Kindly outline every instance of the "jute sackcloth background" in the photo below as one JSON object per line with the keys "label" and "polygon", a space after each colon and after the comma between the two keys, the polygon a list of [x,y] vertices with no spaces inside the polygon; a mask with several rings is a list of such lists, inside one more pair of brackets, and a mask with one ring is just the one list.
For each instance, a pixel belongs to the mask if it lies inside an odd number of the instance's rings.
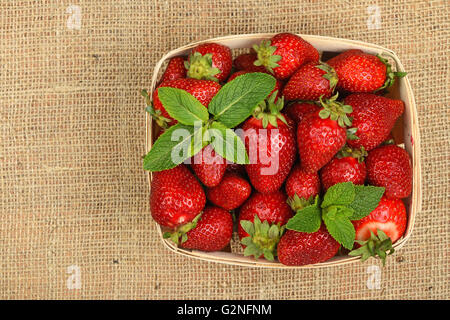
{"label": "jute sackcloth background", "polygon": [[[449,26],[450,5],[449,1],[259,1],[209,0],[187,1],[109,1],[0,1],[0,298],[99,299],[253,298],[258,299],[449,299],[449,188],[450,184],[449,115]],[[418,107],[422,142],[423,210],[419,212],[411,239],[377,274],[376,261],[315,270],[272,270],[236,267],[188,259],[169,252],[160,242],[149,212],[147,179],[141,167],[145,136],[144,105],[138,90],[149,86],[150,75],[157,60],[168,51],[190,42],[223,35],[283,31],[331,36],[366,41],[384,46],[396,52],[409,73]]]}

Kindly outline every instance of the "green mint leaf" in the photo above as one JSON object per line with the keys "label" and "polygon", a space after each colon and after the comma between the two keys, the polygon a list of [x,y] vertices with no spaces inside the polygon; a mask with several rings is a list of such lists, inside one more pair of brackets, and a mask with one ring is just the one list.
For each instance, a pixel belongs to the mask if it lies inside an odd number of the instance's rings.
{"label": "green mint leaf", "polygon": [[148,154],[144,158],[143,166],[145,170],[154,171],[160,171],[170,169],[181,163],[188,158],[192,156],[191,152],[189,151],[194,135],[194,127],[178,123],[167,130],[156,140]]}
{"label": "green mint leaf", "polygon": [[233,130],[227,128],[223,125],[221,123],[213,122],[210,129],[209,128],[208,133],[211,139],[211,144],[213,148],[219,155],[228,160],[235,163],[242,164],[248,164],[249,160],[248,155],[243,142],[240,137],[235,134]]}
{"label": "green mint leaf", "polygon": [[352,203],[355,197],[355,187],[352,182],[345,182],[343,183],[339,183],[330,187],[324,195],[324,199],[321,205],[322,208],[326,208],[332,205],[348,205]]}
{"label": "green mint leaf", "polygon": [[292,230],[300,232],[304,232],[311,233],[318,231],[320,227],[321,223],[321,212],[319,208],[310,206],[298,211],[295,216],[288,221],[286,228]]}
{"label": "green mint leaf", "polygon": [[322,216],[328,231],[335,240],[346,248],[352,250],[355,238],[355,230],[353,225],[347,216],[348,212],[344,209],[340,208],[333,216],[329,216],[325,211]]}
{"label": "green mint leaf", "polygon": [[297,213],[287,222],[286,228],[300,232],[304,232],[311,233],[318,231],[320,227],[322,219],[321,216],[321,211],[318,205],[318,197],[316,197],[315,203],[297,211]]}
{"label": "green mint leaf", "polygon": [[276,81],[274,77],[264,73],[249,73],[240,76],[223,86],[210,102],[208,109],[210,113],[214,115],[214,119],[220,122],[229,128],[235,127],[249,117],[257,105],[267,97],[274,88]]}
{"label": "green mint leaf", "polygon": [[377,207],[382,196],[384,194],[385,188],[381,187],[369,186],[365,186],[355,185],[355,197],[353,202],[348,206],[354,210],[353,215],[349,218],[352,220],[360,220],[368,215]]}
{"label": "green mint leaf", "polygon": [[164,107],[171,117],[186,125],[194,125],[195,121],[205,123],[209,118],[209,114],[207,108],[204,106],[195,98],[190,94],[184,90],[168,87],[162,87],[158,89],[158,96]]}

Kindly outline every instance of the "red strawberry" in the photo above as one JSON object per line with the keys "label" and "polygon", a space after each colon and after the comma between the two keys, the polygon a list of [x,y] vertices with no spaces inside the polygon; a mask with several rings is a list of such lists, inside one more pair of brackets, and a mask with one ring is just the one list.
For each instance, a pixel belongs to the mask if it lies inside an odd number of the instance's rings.
{"label": "red strawberry", "polygon": [[323,224],[322,225],[319,230],[313,233],[298,232],[293,230],[287,230],[285,234],[282,236],[278,246],[278,259],[282,264],[290,266],[299,266],[323,262],[335,256],[339,249],[340,245],[328,232]]}
{"label": "red strawberry", "polygon": [[307,172],[302,169],[300,165],[296,165],[292,170],[287,179],[285,187],[286,193],[289,197],[288,203],[294,211],[301,209],[306,205],[311,203],[314,197],[319,194],[320,190],[320,181],[317,172]]}
{"label": "red strawberry", "polygon": [[283,95],[286,100],[308,100],[317,101],[321,97],[330,98],[338,81],[335,71],[328,65],[324,63],[311,62],[303,65],[294,73],[287,83],[283,90]]}
{"label": "red strawberry", "polygon": [[194,176],[185,165],[181,164],[173,169],[152,173],[150,200],[150,208],[153,219],[162,226],[173,228],[187,223],[193,220],[204,208],[206,201],[205,194],[201,186]]}
{"label": "red strawberry", "polygon": [[[275,100],[276,102],[278,98],[281,97],[281,93],[283,84],[280,80],[276,80],[276,83],[274,88],[268,96],[269,97],[275,92],[277,92],[277,95]],[[229,82],[233,80],[237,77],[244,74],[248,73],[252,73],[253,71],[244,70],[233,73],[231,76],[230,76],[227,82]]]}
{"label": "red strawberry", "polygon": [[161,82],[179,79],[182,78],[186,78],[186,73],[187,71],[185,67],[185,58],[183,57],[175,57],[170,59],[166,69],[163,75],[162,74]]}
{"label": "red strawberry", "polygon": [[266,67],[262,66],[255,66],[254,63],[257,59],[257,54],[255,53],[249,53],[247,54],[242,54],[236,57],[233,62],[234,66],[237,70],[244,70],[252,72],[260,72],[267,73]]}
{"label": "red strawberry", "polygon": [[191,165],[195,173],[199,179],[205,186],[209,187],[213,187],[218,185],[222,179],[222,178],[225,173],[227,164],[225,159],[224,159],[218,154],[214,151],[211,145],[205,147],[192,158],[193,163]]}
{"label": "red strawberry", "polygon": [[238,175],[233,173],[227,172],[223,177],[221,181],[218,185],[207,190],[207,199],[216,205],[222,208],[227,210],[231,210],[235,209],[243,204],[246,199],[250,196],[251,192],[251,187],[249,183],[245,179]]}
{"label": "red strawberry", "polygon": [[296,102],[287,106],[285,113],[292,119],[293,119],[296,124],[299,124],[306,114],[311,113],[311,112],[320,110],[320,107],[316,104],[312,102]]}
{"label": "red strawberry", "polygon": [[153,96],[153,105],[155,112],[159,113],[163,117],[169,120],[167,121],[162,121],[167,124],[164,126],[176,124],[178,122],[171,117],[164,108],[158,96],[158,88],[163,87],[169,87],[181,89],[185,90],[193,96],[198,100],[206,107],[208,107],[208,105],[217,92],[220,90],[221,86],[217,83],[213,81],[206,80],[188,79],[178,79],[164,82],[154,91]]}
{"label": "red strawberry", "polygon": [[386,59],[366,53],[358,49],[353,49],[344,52],[326,62],[334,68],[337,74],[339,81],[337,85],[338,89],[342,89],[351,92],[372,92],[389,87],[394,83],[396,77],[402,77],[406,75],[406,73],[400,72],[392,72],[391,67]]}
{"label": "red strawberry", "polygon": [[273,94],[269,99],[267,104],[265,103],[258,107],[253,116],[246,121],[243,126],[245,146],[250,158],[250,164],[246,165],[246,170],[250,180],[255,189],[262,193],[268,193],[273,192],[279,189],[288,175],[296,157],[295,138],[295,134],[292,126],[287,123],[293,121],[287,117],[283,116],[280,112],[283,106],[283,99],[281,98],[275,103]]}
{"label": "red strawberry", "polygon": [[233,231],[233,222],[231,214],[227,211],[221,208],[209,206],[204,209],[204,210],[195,226],[184,235],[186,236],[181,235],[182,238],[181,247],[189,249],[193,249],[205,251],[219,251],[228,245],[231,239]]}
{"label": "red strawberry", "polygon": [[187,76],[191,78],[218,81],[224,81],[228,76],[232,67],[232,57],[230,48],[216,43],[205,43],[193,48],[186,64],[186,68],[188,69]]}
{"label": "red strawberry", "polygon": [[354,148],[364,147],[368,151],[376,147],[386,140],[390,133],[398,117],[403,113],[404,105],[401,100],[395,100],[372,94],[363,93],[351,94],[344,99],[344,103],[352,106],[353,111],[348,115],[353,118],[352,126],[357,129],[355,135],[360,139],[352,140],[348,140],[348,144]]}
{"label": "red strawberry", "polygon": [[404,198],[410,196],[412,189],[412,170],[410,157],[405,150],[395,145],[384,145],[370,151],[366,161],[368,177],[369,183],[375,186],[385,187],[385,195],[390,198]]}
{"label": "red strawberry", "polygon": [[284,226],[292,216],[292,212],[286,201],[286,197],[281,191],[277,191],[269,194],[254,193],[241,207],[238,223],[238,233],[242,243],[245,248],[244,255],[252,255],[256,258],[262,256],[271,261],[276,253],[276,246],[284,230]]}
{"label": "red strawberry", "polygon": [[351,111],[351,107],[335,101],[337,95],[328,100],[322,101],[323,110],[307,114],[303,120],[297,125],[297,142],[301,165],[303,169],[309,172],[316,172],[332,159],[337,152],[345,145],[346,137],[345,125],[348,125],[352,122],[347,118],[346,113]]}
{"label": "red strawberry", "polygon": [[344,182],[351,182],[356,185],[364,185],[366,178],[366,166],[363,158],[368,154],[363,148],[360,150],[353,150],[350,148],[346,147],[340,151],[336,157],[332,159],[329,163],[322,168],[320,174],[323,187],[325,191],[330,187],[336,184]]}
{"label": "red strawberry", "polygon": [[312,45],[300,37],[290,33],[281,33],[276,35],[272,39],[262,41],[259,46],[255,45],[254,48],[257,54],[258,60],[253,63],[257,66],[265,66],[267,70],[273,73],[276,78],[281,80],[289,78],[300,66],[307,62],[319,60],[319,53]]}
{"label": "red strawberry", "polygon": [[370,239],[370,230],[376,235],[378,230],[382,230],[391,240],[393,244],[402,236],[406,229],[407,217],[406,210],[403,202],[398,199],[389,199],[385,196],[383,196],[380,201],[376,209],[372,211],[369,215],[359,220],[352,221],[356,232],[356,240],[364,241]]}

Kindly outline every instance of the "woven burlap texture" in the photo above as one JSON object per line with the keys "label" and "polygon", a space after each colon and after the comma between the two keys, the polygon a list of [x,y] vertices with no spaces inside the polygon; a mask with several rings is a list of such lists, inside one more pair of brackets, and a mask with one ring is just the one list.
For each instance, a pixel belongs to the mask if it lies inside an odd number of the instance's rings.
{"label": "woven burlap texture", "polygon": [[[0,6],[0,230],[0,299],[178,299],[182,298],[229,299],[449,299],[449,294],[449,145],[449,24],[450,6],[448,1],[296,1],[259,1],[209,0],[187,1],[49,1],[1,1]],[[149,213],[147,180],[142,168],[142,156],[145,150],[145,120],[143,100],[138,90],[148,86],[154,65],[164,53],[187,43],[223,35],[282,31],[330,36],[366,41],[392,49],[397,53],[409,74],[418,107],[422,148],[423,201],[411,238],[381,270],[375,261],[314,270],[271,270],[229,266],[185,258],[168,251],[161,243]]]}

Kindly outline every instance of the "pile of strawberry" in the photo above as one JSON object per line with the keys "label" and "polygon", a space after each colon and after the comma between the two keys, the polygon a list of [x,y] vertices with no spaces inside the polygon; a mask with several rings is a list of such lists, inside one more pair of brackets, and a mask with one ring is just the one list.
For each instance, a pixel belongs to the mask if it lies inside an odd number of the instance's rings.
{"label": "pile of strawberry", "polygon": [[[281,33],[255,46],[250,53],[238,55],[233,61],[229,47],[214,43],[202,44],[192,49],[188,57],[176,57],[171,59],[152,98],[144,91],[148,111],[162,131],[144,160],[144,169],[152,171],[150,203],[152,218],[166,230],[164,236],[183,248],[210,251],[222,250],[229,244],[236,226],[246,256],[278,261],[286,265],[303,265],[324,262],[339,253],[360,256],[365,260],[372,256],[383,259],[393,251],[392,244],[402,236],[406,229],[407,215],[402,199],[410,196],[412,187],[412,171],[410,158],[405,150],[394,144],[391,133],[395,123],[404,111],[404,102],[384,97],[383,92],[405,73],[393,72],[386,59],[356,50],[343,52],[325,62],[321,62],[319,53],[311,44],[295,34]],[[264,157],[278,157],[278,168],[272,173]],[[258,146],[258,150],[251,150],[251,145]],[[233,140],[224,139],[225,134]]]}

